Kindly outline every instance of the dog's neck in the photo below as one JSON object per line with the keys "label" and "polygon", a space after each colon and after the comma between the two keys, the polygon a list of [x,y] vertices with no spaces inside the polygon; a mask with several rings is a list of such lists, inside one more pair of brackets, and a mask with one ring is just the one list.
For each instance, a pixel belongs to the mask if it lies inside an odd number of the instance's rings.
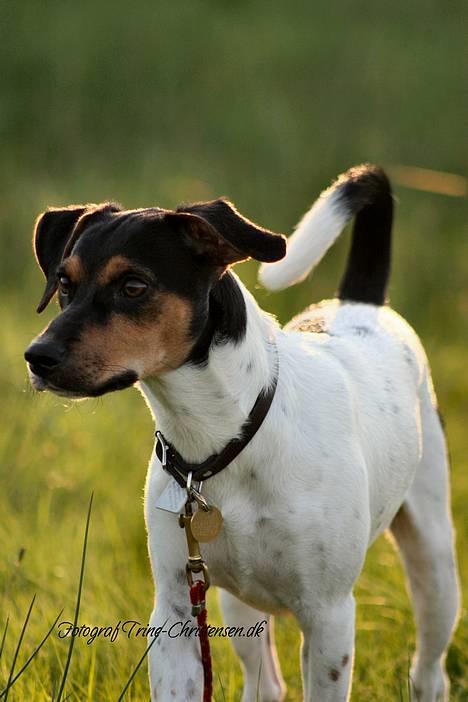
{"label": "dog's neck", "polygon": [[160,429],[187,461],[199,462],[223,448],[226,443],[239,434],[242,424],[247,418],[261,390],[269,386],[276,372],[276,356],[272,344],[278,328],[273,318],[261,310],[252,296],[237,278],[230,274],[242,297],[246,309],[245,330],[241,338],[235,341],[215,333],[205,362],[197,364],[187,363],[180,368],[156,378],[148,378],[140,382],[140,388]]}

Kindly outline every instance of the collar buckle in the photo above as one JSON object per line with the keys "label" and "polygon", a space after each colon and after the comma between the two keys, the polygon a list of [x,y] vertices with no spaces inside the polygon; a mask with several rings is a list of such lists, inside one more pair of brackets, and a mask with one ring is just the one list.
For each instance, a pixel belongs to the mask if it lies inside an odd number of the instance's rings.
{"label": "collar buckle", "polygon": [[167,459],[168,447],[161,432],[160,431],[156,431],[156,437],[158,441],[161,448],[161,464],[164,470],[167,466]]}

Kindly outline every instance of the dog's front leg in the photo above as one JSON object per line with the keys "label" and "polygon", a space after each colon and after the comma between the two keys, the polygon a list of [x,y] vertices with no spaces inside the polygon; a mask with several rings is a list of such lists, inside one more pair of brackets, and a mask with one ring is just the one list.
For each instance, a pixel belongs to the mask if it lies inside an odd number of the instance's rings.
{"label": "dog's front leg", "polygon": [[[181,571],[174,580],[173,587],[165,587],[158,592],[156,606],[151,616],[148,643],[151,647],[148,654],[149,662],[149,672],[152,702],[187,702],[191,700],[197,702],[202,699],[203,685],[203,671],[201,661],[199,637],[195,634],[197,624],[196,617],[192,616],[185,573]],[[183,575],[183,585],[180,583]]]}
{"label": "dog's front leg", "polygon": [[322,603],[311,610],[300,612],[299,618],[304,637],[302,652],[302,667],[304,686],[304,702],[345,702],[349,698],[354,646],[354,636],[355,604],[353,596],[350,595],[342,601],[333,603]]}
{"label": "dog's front leg", "polygon": [[156,461],[149,473],[146,488],[145,515],[148,532],[148,543],[156,593],[155,607],[150,618],[150,634],[148,638],[148,660],[151,696],[152,702],[200,702],[203,694],[203,672],[200,650],[200,638],[194,633],[197,629],[197,620],[192,614],[185,565],[188,557],[187,544],[184,530],[180,528],[178,514],[157,509],[158,499],[168,483]]}

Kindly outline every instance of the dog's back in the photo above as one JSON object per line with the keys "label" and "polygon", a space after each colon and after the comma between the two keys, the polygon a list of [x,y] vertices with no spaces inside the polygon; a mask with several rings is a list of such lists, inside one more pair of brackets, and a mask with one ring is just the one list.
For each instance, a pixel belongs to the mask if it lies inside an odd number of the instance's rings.
{"label": "dog's back", "polygon": [[[320,425],[325,432],[325,444],[345,446],[345,426],[349,428],[359,446],[368,477],[370,524],[370,542],[388,525],[401,503],[401,497],[411,482],[421,457],[421,444],[418,433],[422,403],[432,407],[432,384],[425,354],[417,335],[401,316],[389,307],[378,307],[373,305],[329,300],[313,306],[293,319],[285,328],[303,358],[296,366],[304,368],[305,363],[312,368],[322,367],[321,357],[327,359],[321,371],[314,372],[313,392],[316,397],[326,396],[331,384],[331,374],[342,377],[342,389],[331,397],[327,403],[322,403],[322,420]],[[332,423],[328,432],[326,412],[332,413],[334,419],[341,416],[342,429],[338,437]],[[343,447],[343,464],[347,461],[346,452]]]}

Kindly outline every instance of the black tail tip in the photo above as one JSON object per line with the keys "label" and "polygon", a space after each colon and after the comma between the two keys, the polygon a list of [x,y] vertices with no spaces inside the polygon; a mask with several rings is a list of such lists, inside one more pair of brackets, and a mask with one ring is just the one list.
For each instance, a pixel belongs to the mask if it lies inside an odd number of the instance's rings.
{"label": "black tail tip", "polygon": [[339,178],[336,184],[339,199],[349,212],[350,217],[356,215],[353,231],[351,247],[346,270],[339,288],[338,296],[342,300],[380,305],[385,303],[391,260],[391,236],[393,216],[393,200],[390,182],[383,168],[370,164],[363,164],[350,169]]}
{"label": "black tail tip", "polygon": [[384,170],[379,166],[369,163],[365,163],[360,165],[352,167],[340,176],[336,181],[335,186],[338,190],[340,199],[350,211],[352,216],[364,207],[372,204],[381,199],[391,199],[392,195],[392,191],[390,181]]}

